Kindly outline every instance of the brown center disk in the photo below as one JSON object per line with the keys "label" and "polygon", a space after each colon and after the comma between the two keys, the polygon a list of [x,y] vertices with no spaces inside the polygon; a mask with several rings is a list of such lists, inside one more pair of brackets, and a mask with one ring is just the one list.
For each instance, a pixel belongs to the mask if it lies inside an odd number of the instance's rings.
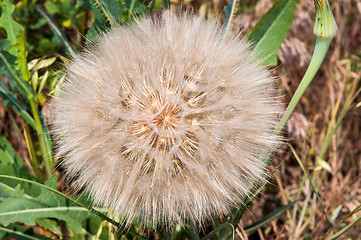
{"label": "brown center disk", "polygon": [[179,126],[179,121],[180,117],[178,113],[181,111],[181,107],[176,104],[167,104],[156,117],[152,121],[156,126],[166,130],[177,128],[178,124]]}

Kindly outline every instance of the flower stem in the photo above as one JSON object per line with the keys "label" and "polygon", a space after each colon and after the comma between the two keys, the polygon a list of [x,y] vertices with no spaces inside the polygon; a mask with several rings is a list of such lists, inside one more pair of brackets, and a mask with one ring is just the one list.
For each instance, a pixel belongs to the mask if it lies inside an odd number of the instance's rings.
{"label": "flower stem", "polygon": [[285,125],[305,91],[311,82],[320,67],[321,63],[322,63],[331,42],[331,39],[324,39],[317,36],[315,48],[310,64],[302,80],[290,102],[283,116],[277,129],[275,130],[278,135]]}
{"label": "flower stem", "polygon": [[308,86],[311,82],[321,65],[330,45],[332,39],[336,36],[337,32],[337,25],[329,5],[328,0],[314,0],[315,7],[316,11],[316,19],[314,27],[314,33],[316,36],[316,43],[314,52],[309,66],[302,80],[290,102],[279,124],[276,129],[276,133],[279,134],[285,125]]}

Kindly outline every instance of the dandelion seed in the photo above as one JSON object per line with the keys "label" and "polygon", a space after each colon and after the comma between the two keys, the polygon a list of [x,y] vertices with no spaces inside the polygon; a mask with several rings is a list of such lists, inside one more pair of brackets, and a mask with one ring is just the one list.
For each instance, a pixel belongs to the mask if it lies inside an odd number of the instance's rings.
{"label": "dandelion seed", "polygon": [[57,156],[63,159],[62,163],[69,176],[76,176],[78,186],[88,189],[95,205],[107,208],[128,226],[134,219],[155,226],[187,221],[202,224],[213,216],[227,213],[231,208],[241,204],[243,199],[250,194],[253,187],[264,181],[265,164],[261,159],[274,150],[278,141],[273,129],[281,106],[274,98],[273,78],[258,64],[247,43],[234,36],[224,37],[218,22],[187,15],[180,17],[164,14],[157,24],[150,19],[139,20],[134,26],[126,28],[115,28],[101,37],[97,45],[76,56],[67,68],[67,78],[55,106],[54,134],[57,138]]}

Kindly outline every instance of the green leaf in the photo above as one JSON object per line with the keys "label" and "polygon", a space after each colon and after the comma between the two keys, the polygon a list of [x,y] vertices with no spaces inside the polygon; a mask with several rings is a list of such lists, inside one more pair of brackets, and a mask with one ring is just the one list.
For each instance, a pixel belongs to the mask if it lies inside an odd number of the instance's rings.
{"label": "green leaf", "polygon": [[[95,16],[95,21],[90,27],[87,33],[86,38],[87,36],[87,41],[92,42],[96,41],[99,34],[100,33],[110,28],[110,26],[108,22],[107,23],[107,18],[101,10],[96,4],[95,0],[78,0],[77,3],[76,7],[78,8],[80,7],[93,12]],[[120,7],[118,3],[118,1],[114,1],[108,0],[106,1],[102,1],[103,5],[103,6],[108,11],[111,16],[120,16]],[[116,22],[120,23],[119,19],[115,19]]]}
{"label": "green leaf", "polygon": [[280,208],[267,216],[259,221],[256,222],[244,228],[245,233],[246,232],[249,232],[257,229],[274,219],[278,218],[280,216],[287,210],[293,206],[297,201],[294,201]]}
{"label": "green leaf", "polygon": [[163,10],[165,10],[169,9],[171,3],[170,0],[163,0],[162,7],[163,5]]}
{"label": "green leaf", "polygon": [[[24,33],[24,29],[22,25],[21,25],[13,19],[12,15],[14,11],[15,7],[15,5],[9,0],[4,0],[2,4],[2,13],[0,17],[0,27],[5,29],[7,35],[7,39],[11,42],[11,46],[12,45],[16,44],[18,40],[17,37],[18,34]],[[12,48],[8,50],[11,54],[16,55],[18,50],[16,48]]]}
{"label": "green leaf", "polygon": [[[14,239],[23,240],[50,240],[52,239],[38,234],[33,231],[33,229],[19,226],[14,227],[15,229],[10,228],[12,227],[8,227],[8,228],[0,226],[0,234],[2,233],[6,234],[6,237],[9,237]],[[29,231],[32,234],[30,235],[29,236]],[[19,227],[24,229],[22,229],[20,230]],[[28,233],[25,233],[25,229],[26,231]]]}
{"label": "green leaf", "polygon": [[15,65],[16,67],[16,57],[8,53],[9,52],[2,51],[3,49],[9,42],[0,40],[0,75],[6,75],[13,92],[15,92],[19,94],[25,99],[32,97],[35,99],[35,95],[30,86],[29,83],[20,78],[18,73],[14,67]]}
{"label": "green leaf", "polygon": [[34,71],[36,71],[40,69],[46,68],[50,66],[56,61],[57,57],[57,56],[55,57],[48,58],[42,59],[34,59],[28,64],[29,70]]}
{"label": "green leaf", "polygon": [[2,98],[6,106],[11,105],[18,114],[23,117],[23,118],[32,128],[37,129],[37,127],[33,118],[23,107],[18,100],[15,95],[10,92],[10,91],[6,89],[2,82],[0,82],[0,95]]}
{"label": "green leaf", "polygon": [[[16,167],[15,165],[11,165],[1,164],[0,167],[0,175],[5,175],[17,178],[31,179],[32,181],[36,181],[36,179],[32,176],[30,174],[26,168],[25,166],[21,168]],[[0,202],[9,197],[5,192],[19,185],[19,181],[9,178],[1,178],[0,181]],[[40,194],[40,190],[41,190],[39,186],[25,182],[21,182],[20,185],[26,194],[32,194],[32,196],[37,196]]]}
{"label": "green leaf", "polygon": [[224,11],[226,16],[226,19],[224,24],[223,29],[225,33],[227,32],[229,28],[233,17],[236,4],[236,0],[231,0],[231,1],[228,6],[224,7]]}
{"label": "green leaf", "polygon": [[[163,0],[154,0],[148,5],[150,7],[150,11],[152,12],[157,11],[159,11],[161,8],[162,10]],[[130,14],[129,16],[131,17],[131,12],[129,12]]]}
{"label": "green leaf", "polygon": [[49,13],[53,15],[59,13],[60,11],[57,5],[55,5],[57,4],[51,1],[46,1],[44,5],[46,9]]}
{"label": "green leaf", "polygon": [[41,218],[43,219],[38,219],[35,221],[36,225],[37,225],[43,228],[52,232],[61,232],[60,226],[58,226],[58,224],[56,220],[51,219],[47,219]]}
{"label": "green leaf", "polygon": [[119,14],[120,8],[118,2],[119,1],[105,0],[93,0],[95,3],[112,27],[116,27],[117,25],[117,21],[114,16],[118,16]]}
{"label": "green leaf", "polygon": [[[19,186],[14,188],[8,188],[6,191],[9,196],[5,201],[0,204],[0,223],[6,226],[11,223],[17,222],[21,222],[28,225],[34,225],[37,218],[53,218],[65,221],[72,230],[77,233],[82,233],[82,227],[81,223],[86,219],[92,217],[96,217],[83,207],[73,205],[72,202],[64,198],[53,192],[43,189],[41,191],[40,195],[36,197],[25,194]],[[49,179],[46,185],[51,188],[56,189],[57,183],[57,176],[53,175]]]}
{"label": "green leaf", "polygon": [[17,57],[17,61],[16,68],[20,73],[21,78],[25,81],[29,81],[29,71],[27,65],[27,57],[26,42],[26,38],[24,32],[21,32],[21,33],[17,35],[18,40],[15,46],[18,50]]}
{"label": "green leaf", "polygon": [[55,35],[63,44],[66,48],[70,55],[74,56],[75,54],[75,53],[70,43],[67,38],[63,32],[58,26],[52,17],[43,9],[40,6],[36,5],[35,6],[36,10],[45,18],[49,25],[51,29]]}
{"label": "green leaf", "polygon": [[[43,128],[44,137],[45,143],[47,147],[47,149],[53,149],[52,140],[50,134],[50,132],[46,126],[45,122],[44,121],[44,117],[45,116],[41,115],[41,121]],[[50,159],[53,159],[53,156],[52,151],[49,151],[47,154]]]}
{"label": "green leaf", "polygon": [[[56,189],[56,179],[54,180],[55,176],[51,176],[48,181],[50,186],[46,185],[30,180],[24,178],[14,177],[12,175],[2,174],[1,172],[2,168],[0,166],[0,179],[4,179],[8,181],[13,180],[24,183],[29,183],[36,186],[42,188],[42,193],[47,191],[49,192],[42,195],[51,195],[53,199],[60,200],[62,198],[65,202],[67,207],[76,205],[88,210],[87,212],[95,214],[98,217],[100,217],[110,223],[117,227],[120,232],[125,230],[123,225],[110,218],[104,214],[95,209],[90,207],[88,202],[84,203],[87,198],[83,195],[75,200],[61,192]],[[146,239],[145,237],[130,229],[126,229],[127,233],[138,239]],[[2,204],[0,204],[0,225],[2,220],[1,209],[6,213],[6,209],[2,209]],[[42,200],[48,202],[49,198]],[[35,201],[33,200],[30,204]],[[16,203],[16,196],[15,201]],[[27,208],[27,206],[24,207]],[[37,216],[32,216],[35,217]],[[56,218],[58,217],[53,217]]]}
{"label": "green leaf", "polygon": [[15,166],[16,168],[20,169],[24,167],[24,165],[21,159],[14,149],[13,148],[11,144],[4,136],[0,134],[0,164]]}
{"label": "green leaf", "polygon": [[253,48],[258,54],[257,56],[263,59],[263,64],[266,66],[275,65],[277,62],[277,57],[280,47],[282,43],[286,37],[288,31],[291,27],[295,12],[296,0],[278,0],[273,6],[261,19],[252,30],[248,36],[248,38],[253,44]]}

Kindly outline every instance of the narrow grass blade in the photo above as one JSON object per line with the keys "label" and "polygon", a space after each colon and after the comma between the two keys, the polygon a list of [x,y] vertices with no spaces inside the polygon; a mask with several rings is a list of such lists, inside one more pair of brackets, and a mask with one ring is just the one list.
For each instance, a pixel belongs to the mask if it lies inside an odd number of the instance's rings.
{"label": "narrow grass blade", "polygon": [[115,18],[111,13],[108,8],[106,4],[103,0],[94,0],[95,3],[107,19],[112,27],[115,27],[119,25],[116,22]]}
{"label": "narrow grass blade", "polygon": [[[234,226],[230,223],[225,223],[221,225],[205,236],[200,240],[206,240],[210,239],[214,236],[220,231],[224,229],[228,226],[232,227],[233,231],[233,237],[234,235]],[[234,238],[235,237],[231,238],[234,239]]]}
{"label": "narrow grass blade", "polygon": [[75,56],[75,52],[65,35],[57,25],[52,17],[43,9],[39,6],[35,4],[35,7],[38,12],[45,18],[54,34],[57,36],[57,37],[63,44],[66,48],[68,52],[69,52],[71,56]]}
{"label": "narrow grass blade", "polygon": [[37,127],[33,118],[23,107],[20,103],[16,97],[16,96],[6,89],[4,85],[0,82],[0,94],[4,101],[5,105],[11,105],[14,109],[32,128],[37,129]]}
{"label": "narrow grass blade", "polygon": [[198,233],[196,229],[193,225],[188,225],[187,229],[190,236],[192,240],[200,240],[199,235],[198,237]]}
{"label": "narrow grass blade", "polygon": [[296,200],[284,206],[270,214],[261,220],[254,223],[244,228],[245,232],[249,232],[257,229],[274,219],[278,218],[280,216],[287,210],[293,206],[297,201],[298,200]]}
{"label": "narrow grass blade", "polygon": [[[331,232],[345,222],[348,218],[352,216],[358,212],[361,211],[361,205],[360,205],[357,207],[343,218],[342,220],[337,223],[337,224],[327,231],[327,233],[323,235],[320,239],[321,240],[325,239],[328,234],[329,236],[330,232]],[[342,233],[341,234],[345,233],[343,232],[342,231],[347,227],[344,228],[344,229],[339,232],[340,233],[341,231]],[[350,229],[352,226],[354,225],[350,226]],[[338,234],[333,235],[335,236]],[[356,221],[355,225],[357,223]],[[357,219],[354,221],[355,222]],[[347,226],[348,227],[350,224]],[[346,230],[347,231],[349,228]],[[339,234],[338,236],[340,236]]]}
{"label": "narrow grass blade", "polygon": [[347,99],[340,113],[335,125],[333,129],[329,128],[327,131],[325,139],[320,151],[319,158],[322,159],[323,159],[326,154],[328,148],[331,142],[333,136],[336,132],[337,130],[340,126],[343,121],[344,117],[345,117],[347,112],[350,110],[349,108],[352,103],[361,92],[361,88],[359,88],[354,95]]}
{"label": "narrow grass blade", "polygon": [[324,216],[328,219],[328,217],[324,207],[321,199],[315,186],[314,185],[312,180],[306,170],[300,158],[293,147],[290,145],[288,145],[290,148],[297,161],[301,168],[304,173],[308,179],[312,188],[312,189],[316,195],[318,200],[320,203],[321,207],[323,211]]}
{"label": "narrow grass blade", "polygon": [[4,75],[5,74],[8,76],[9,82],[13,82],[14,87],[20,91],[19,93],[26,99],[30,99],[30,98],[35,102],[36,102],[36,98],[35,94],[28,83],[22,80],[18,75],[12,64],[8,61],[7,57],[9,57],[10,56],[0,50],[0,64],[1,62],[0,68],[2,68],[2,71],[5,71]]}
{"label": "narrow grass blade", "polygon": [[[232,223],[234,227],[236,227],[242,216],[247,207],[252,201],[262,190],[268,183],[268,181],[265,181],[261,186],[256,189],[250,197],[246,200],[242,206],[238,211],[235,218],[234,219]],[[270,175],[271,176],[275,173],[278,168],[283,164],[283,160],[275,169]]]}
{"label": "narrow grass blade", "polygon": [[359,222],[361,221],[361,216],[355,220],[344,228],[328,239],[329,240],[333,240],[338,238],[339,237],[355,225]]}

